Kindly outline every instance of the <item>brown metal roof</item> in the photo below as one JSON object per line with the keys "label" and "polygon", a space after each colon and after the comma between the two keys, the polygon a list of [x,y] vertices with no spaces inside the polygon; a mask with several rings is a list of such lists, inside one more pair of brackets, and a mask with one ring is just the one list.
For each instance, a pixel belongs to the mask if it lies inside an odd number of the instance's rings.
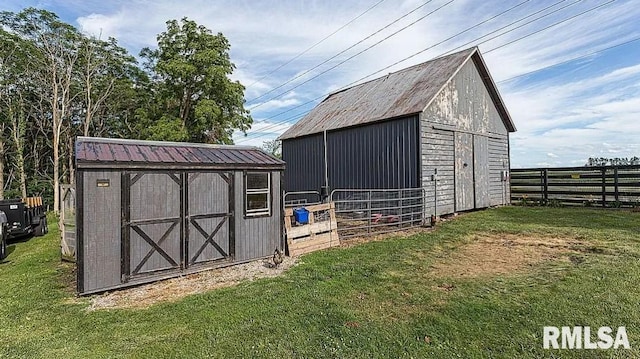
{"label": "brown metal roof", "polygon": [[76,141],[76,162],[78,167],[121,168],[119,167],[136,168],[158,167],[167,168],[238,168],[242,169],[261,168],[271,168],[284,169],[284,162],[256,147],[248,146],[236,146],[170,142],[84,137],[78,137]]}
{"label": "brown metal roof", "polygon": [[467,61],[472,57],[484,80],[506,126],[512,132],[516,130],[483,61],[478,49],[474,47],[401,70],[332,94],[319,104],[303,118],[287,130],[279,139],[288,139],[331,130],[414,114],[422,112]]}

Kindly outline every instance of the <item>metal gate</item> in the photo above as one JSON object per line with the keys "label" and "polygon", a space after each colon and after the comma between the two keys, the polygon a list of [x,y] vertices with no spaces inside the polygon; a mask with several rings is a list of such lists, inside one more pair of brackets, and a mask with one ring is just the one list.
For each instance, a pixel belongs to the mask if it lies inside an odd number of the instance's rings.
{"label": "metal gate", "polygon": [[126,282],[135,277],[169,271],[180,271],[197,264],[217,260],[230,260],[233,255],[233,244],[230,239],[230,225],[232,217],[232,173],[144,172],[131,172],[122,174],[122,204],[123,214],[122,241],[122,281]]}

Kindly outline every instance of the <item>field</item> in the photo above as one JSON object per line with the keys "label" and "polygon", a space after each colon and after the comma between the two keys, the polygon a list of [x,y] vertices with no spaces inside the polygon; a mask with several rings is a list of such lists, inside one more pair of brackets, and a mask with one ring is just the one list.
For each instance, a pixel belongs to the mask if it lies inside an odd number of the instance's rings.
{"label": "field", "polygon": [[[533,358],[542,357],[640,357],[640,212],[578,208],[509,207],[472,213],[439,224],[437,229],[407,236],[365,242],[306,255],[279,276],[240,282],[236,285],[136,307],[89,310],[95,299],[74,297],[72,266],[59,260],[59,235],[52,220],[50,235],[10,245],[10,255],[0,266],[0,358],[184,358],[211,357],[326,358],[477,357]],[[542,345],[542,326],[626,326],[632,350],[543,350]]]}

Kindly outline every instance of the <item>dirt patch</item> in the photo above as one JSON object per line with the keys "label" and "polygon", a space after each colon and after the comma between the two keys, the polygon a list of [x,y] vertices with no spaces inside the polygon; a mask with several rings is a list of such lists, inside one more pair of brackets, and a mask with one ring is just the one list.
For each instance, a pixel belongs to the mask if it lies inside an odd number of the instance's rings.
{"label": "dirt patch", "polygon": [[298,263],[298,258],[285,257],[283,262],[275,269],[269,260],[262,260],[216,269],[201,272],[126,289],[105,293],[91,298],[91,303],[88,309],[90,311],[104,309],[129,308],[146,308],[154,304],[164,302],[173,302],[190,295],[205,292],[219,288],[232,286],[244,281],[277,276]]}
{"label": "dirt patch", "polygon": [[529,236],[506,234],[494,235],[483,234],[471,236],[470,240],[444,259],[434,264],[430,273],[435,276],[454,277],[477,277],[507,274],[528,268],[548,260],[561,260],[568,261],[577,253],[592,252],[593,245],[589,246],[581,240],[572,238]]}
{"label": "dirt patch", "polygon": [[385,240],[391,238],[404,238],[412,236],[418,234],[428,232],[434,229],[430,227],[414,227],[412,228],[408,228],[392,232],[377,234],[372,234],[368,236],[362,236],[352,237],[345,239],[341,239],[341,247],[352,247],[364,243],[376,241],[380,241]]}

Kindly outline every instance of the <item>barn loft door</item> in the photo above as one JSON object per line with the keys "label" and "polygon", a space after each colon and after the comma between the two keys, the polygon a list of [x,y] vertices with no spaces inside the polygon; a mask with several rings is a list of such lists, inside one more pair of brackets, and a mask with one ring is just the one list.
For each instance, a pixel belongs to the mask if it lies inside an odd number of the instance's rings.
{"label": "barn loft door", "polygon": [[232,259],[234,246],[230,242],[230,234],[232,211],[230,199],[233,198],[231,184],[233,182],[232,173],[188,173],[188,211],[186,215],[188,226],[187,257],[189,266],[201,263],[217,260]]}
{"label": "barn loft door", "polygon": [[475,208],[485,208],[490,206],[489,185],[489,162],[488,137],[477,135],[473,135],[474,144],[473,148],[474,156],[474,163],[475,177],[474,181],[475,191]]}
{"label": "barn loft door", "polygon": [[469,210],[474,208],[474,168],[473,135],[468,133],[455,132],[455,204],[456,202],[455,211],[462,211]]}
{"label": "barn loft door", "polygon": [[149,273],[182,268],[182,219],[181,208],[182,176],[178,173],[131,173],[123,175],[123,200],[129,203],[123,203],[123,281],[127,281],[131,278]]}

